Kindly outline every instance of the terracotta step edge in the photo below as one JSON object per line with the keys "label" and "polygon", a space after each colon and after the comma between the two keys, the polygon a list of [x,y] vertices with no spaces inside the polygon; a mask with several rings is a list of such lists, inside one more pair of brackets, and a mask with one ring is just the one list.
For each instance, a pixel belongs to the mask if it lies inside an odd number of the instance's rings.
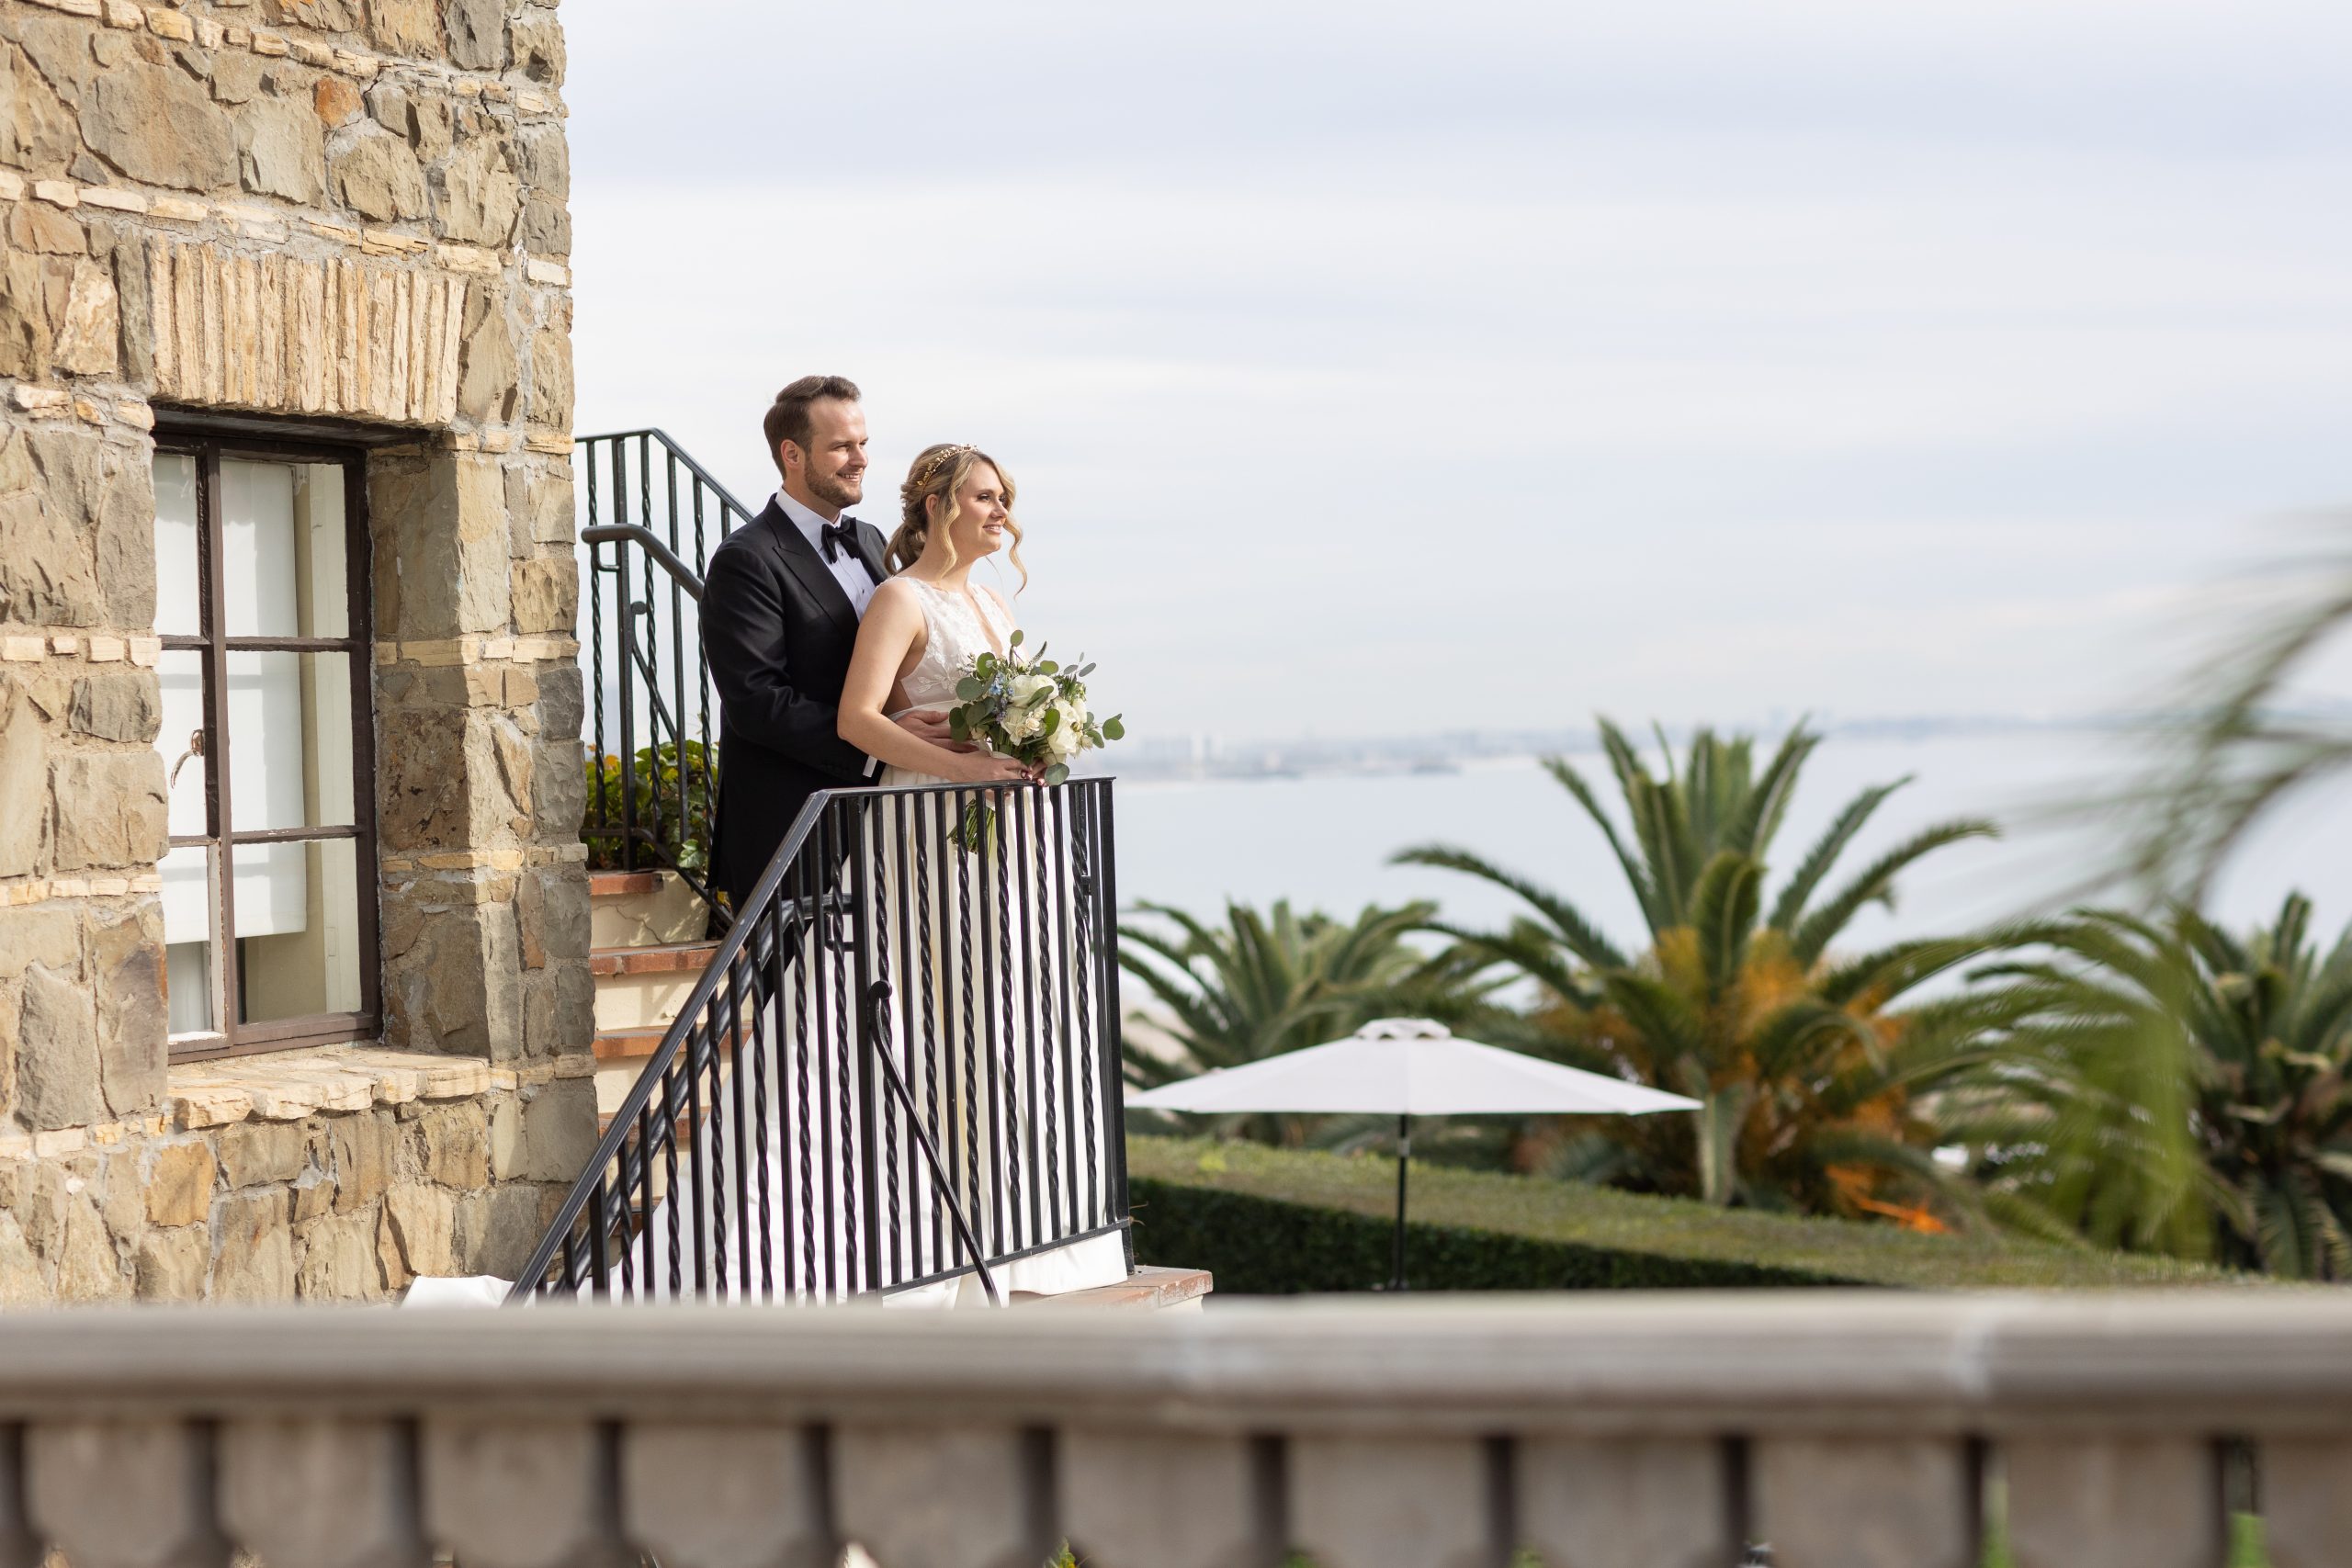
{"label": "terracotta step edge", "polygon": [[593,1053],[597,1061],[630,1060],[650,1056],[667,1032],[667,1026],[631,1030],[599,1031],[593,1043]]}
{"label": "terracotta step edge", "polygon": [[592,975],[602,976],[686,971],[699,972],[707,965],[718,944],[715,941],[682,943],[628,946],[592,949],[589,961]]}

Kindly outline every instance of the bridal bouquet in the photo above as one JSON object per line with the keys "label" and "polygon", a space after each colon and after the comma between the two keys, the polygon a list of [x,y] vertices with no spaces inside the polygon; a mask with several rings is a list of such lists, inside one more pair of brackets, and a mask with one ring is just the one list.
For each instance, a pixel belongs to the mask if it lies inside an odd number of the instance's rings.
{"label": "bridal bouquet", "polygon": [[1022,656],[1023,632],[1014,630],[1005,657],[984,651],[969,660],[956,690],[960,702],[949,714],[951,734],[956,739],[984,744],[993,752],[1034,765],[1045,764],[1044,783],[1058,785],[1068,778],[1069,762],[1081,752],[1124,738],[1124,726],[1118,715],[1098,722],[1089,710],[1084,678],[1097,667],[1092,662],[1068,669],[1045,657],[1044,644],[1032,656]]}

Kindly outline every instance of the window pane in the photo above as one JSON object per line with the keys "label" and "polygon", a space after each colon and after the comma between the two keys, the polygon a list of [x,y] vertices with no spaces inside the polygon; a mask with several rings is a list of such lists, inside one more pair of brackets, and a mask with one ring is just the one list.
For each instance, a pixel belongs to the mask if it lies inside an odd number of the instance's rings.
{"label": "window pane", "polygon": [[332,465],[299,465],[225,459],[220,463],[226,636],[349,636],[343,469]]}
{"label": "window pane", "polygon": [[211,1032],[216,1029],[212,929],[214,904],[211,877],[214,851],[201,845],[171,849],[160,863],[166,962],[168,1031],[174,1035]]}
{"label": "window pane", "polygon": [[234,651],[228,654],[228,730],[232,830],[243,832],[354,823],[353,725],[349,654]]}
{"label": "window pane", "polygon": [[258,1022],[360,1009],[360,897],[356,841],[339,840],[234,848],[236,926],[243,1022]]}
{"label": "window pane", "polygon": [[154,746],[164,759],[168,785],[168,831],[175,836],[193,836],[209,833],[206,783],[209,763],[204,733],[203,655],[194,650],[165,650],[158,661],[162,716]]}
{"label": "window pane", "polygon": [[157,597],[155,628],[162,635],[201,635],[199,590],[202,580],[202,564],[198,550],[197,459],[186,454],[157,453],[153,462],[156,507],[155,536]]}

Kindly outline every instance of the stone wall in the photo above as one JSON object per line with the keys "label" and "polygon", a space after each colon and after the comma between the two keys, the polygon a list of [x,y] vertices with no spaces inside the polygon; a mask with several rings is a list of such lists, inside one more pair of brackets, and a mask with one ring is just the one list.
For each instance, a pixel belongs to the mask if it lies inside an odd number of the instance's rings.
{"label": "stone wall", "polygon": [[164,1114],[47,1142],[37,1156],[26,1138],[0,1139],[0,1306],[141,1298],[175,1301],[379,1301],[396,1294],[419,1275],[516,1274],[594,1143],[594,1122],[577,1113],[571,1062],[517,1071],[445,1055],[352,1047],[246,1057],[175,1074]]}
{"label": "stone wall", "polygon": [[[455,1268],[502,1251],[484,1238],[542,1201],[550,1167],[456,1184],[429,1127],[496,1119],[502,1096],[573,1131],[538,1145],[574,1153],[594,1130],[580,729],[571,474],[568,162],[559,94],[565,53],[552,0],[0,0],[0,1295],[156,1293],[349,1293],[343,1280],[311,1292],[315,1237],[336,1258],[404,1232],[379,1193],[353,1201],[337,1128],[380,1125],[412,1186],[452,1194]],[[157,863],[164,846],[151,466],[158,417],[271,415],[366,443],[373,558],[382,1031],[368,1045],[481,1058],[479,1089],[271,1119],[258,1098],[243,1132],[189,1118],[223,1066],[166,1064]],[[282,1200],[290,1270],[238,1266],[231,1255]],[[257,1139],[303,1151],[297,1175],[244,1182],[238,1149]],[[159,1198],[168,1224],[125,1193],[186,1193],[200,1146],[213,1174],[203,1201]],[[238,1061],[240,1079],[302,1073],[283,1056]],[[305,1210],[321,1181],[336,1190],[327,1212]]]}

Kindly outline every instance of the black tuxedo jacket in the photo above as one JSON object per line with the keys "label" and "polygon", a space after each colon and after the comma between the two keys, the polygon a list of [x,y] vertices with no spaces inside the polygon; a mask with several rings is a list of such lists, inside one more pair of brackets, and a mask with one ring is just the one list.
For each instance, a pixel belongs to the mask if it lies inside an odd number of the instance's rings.
{"label": "black tuxedo jacket", "polygon": [[[700,612],[701,636],[721,708],[718,801],[714,833],[714,888],[727,890],[740,911],[808,796],[819,789],[867,783],[868,757],[837,736],[837,712],[858,627],[854,608],[818,549],[810,545],[772,497],[762,514],[721,543],[709,558]],[[886,542],[876,527],[857,525],[858,553],[879,581]]]}

